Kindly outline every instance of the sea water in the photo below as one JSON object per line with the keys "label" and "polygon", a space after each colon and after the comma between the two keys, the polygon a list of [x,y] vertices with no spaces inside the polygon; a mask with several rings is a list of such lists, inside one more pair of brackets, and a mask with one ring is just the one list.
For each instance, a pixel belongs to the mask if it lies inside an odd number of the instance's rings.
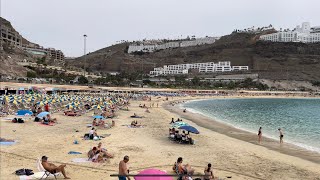
{"label": "sea water", "polygon": [[258,133],[259,127],[262,127],[263,136],[279,140],[279,135],[278,128],[282,129],[284,133],[284,141],[312,151],[320,152],[320,99],[286,98],[257,98],[239,99],[227,98],[225,99],[203,100],[189,101],[181,106],[192,112],[201,114],[208,117],[216,120],[253,133]]}

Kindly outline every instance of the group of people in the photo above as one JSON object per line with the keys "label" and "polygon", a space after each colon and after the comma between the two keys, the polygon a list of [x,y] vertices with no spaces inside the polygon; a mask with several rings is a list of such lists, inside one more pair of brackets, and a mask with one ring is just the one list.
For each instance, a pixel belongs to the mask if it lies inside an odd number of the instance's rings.
{"label": "group of people", "polygon": [[170,123],[171,124],[178,122],[182,122],[183,120],[179,118],[175,121],[174,122],[174,118],[173,117]]}
{"label": "group of people", "polygon": [[[190,166],[192,165],[186,164],[182,165],[183,161],[183,158],[181,157],[180,156],[174,164],[173,167],[173,171],[179,176],[178,180],[187,180],[192,179],[192,175],[194,174],[194,169]],[[215,178],[212,170],[212,166],[210,162],[207,166],[206,168],[205,166],[203,180],[212,180]]]}
{"label": "group of people", "polygon": [[53,118],[49,115],[51,114],[48,114],[42,118],[41,123],[44,124],[49,125],[51,123],[57,123],[57,119],[55,118]]}
{"label": "group of people", "polygon": [[102,148],[102,143],[100,142],[97,147],[93,147],[87,154],[88,155],[88,159],[92,161],[93,162],[103,163],[108,158],[113,158],[113,155],[108,152],[106,148]]}
{"label": "group of people", "polygon": [[43,112],[43,109],[44,107],[44,111],[49,112],[50,112],[50,107],[48,103],[46,104],[45,104],[43,108],[40,106],[39,106],[36,104],[34,104],[31,109],[31,110],[33,114],[33,116],[36,116],[42,112]]}
{"label": "group of people", "polygon": [[178,132],[180,131],[175,129],[176,128],[169,128],[169,138],[180,143],[189,144],[194,144],[194,141],[190,135],[189,131],[187,134],[183,129],[182,133]]}
{"label": "group of people", "polygon": [[[278,128],[280,141],[280,144],[283,144],[283,140],[284,136],[283,132],[281,128]],[[262,138],[262,127],[260,127],[258,131],[258,140],[259,144],[261,144]]]}
{"label": "group of people", "polygon": [[92,123],[92,126],[95,127],[96,126],[105,128],[106,126],[105,122],[102,120],[102,119],[101,117],[98,121],[95,117]]}

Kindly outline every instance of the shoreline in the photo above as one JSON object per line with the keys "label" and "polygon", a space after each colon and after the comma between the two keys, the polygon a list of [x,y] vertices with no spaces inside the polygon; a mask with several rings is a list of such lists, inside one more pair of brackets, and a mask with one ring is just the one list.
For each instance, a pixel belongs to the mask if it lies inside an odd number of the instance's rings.
{"label": "shoreline", "polygon": [[[316,163],[320,165],[320,153],[306,149],[291,143],[285,143],[280,146],[278,141],[274,139],[264,136],[261,144],[258,143],[256,134],[233,126],[226,123],[221,122],[213,118],[208,117],[199,113],[195,113],[193,112],[187,111],[187,113],[183,113],[180,107],[181,103],[175,104],[175,106],[170,105],[170,102],[177,102],[174,100],[163,104],[163,108],[168,111],[179,116],[184,119],[192,122],[199,126],[229,137],[233,138],[256,145],[261,146],[273,151],[280,152],[280,153],[296,157]],[[183,99],[184,103],[192,101],[200,101],[204,100],[215,99],[211,97],[210,98],[188,99]],[[238,96],[234,97],[230,96],[229,98],[274,98],[272,97],[240,97]],[[277,98],[289,98],[287,97],[274,97]],[[217,97],[220,98],[227,98],[225,97]],[[301,98],[307,98],[305,97],[298,97]]]}

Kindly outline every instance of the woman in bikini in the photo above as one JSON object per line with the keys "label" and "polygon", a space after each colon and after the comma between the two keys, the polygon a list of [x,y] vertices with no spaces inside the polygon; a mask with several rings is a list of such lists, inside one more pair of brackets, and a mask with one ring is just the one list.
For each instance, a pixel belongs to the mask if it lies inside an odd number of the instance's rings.
{"label": "woman in bikini", "polygon": [[260,127],[258,133],[258,139],[259,145],[261,143],[262,135],[262,127]]}
{"label": "woman in bikini", "polygon": [[211,166],[212,166],[210,162],[206,168],[205,167],[204,173],[205,177],[204,175],[204,180],[210,180],[214,179],[213,170],[212,172]]}

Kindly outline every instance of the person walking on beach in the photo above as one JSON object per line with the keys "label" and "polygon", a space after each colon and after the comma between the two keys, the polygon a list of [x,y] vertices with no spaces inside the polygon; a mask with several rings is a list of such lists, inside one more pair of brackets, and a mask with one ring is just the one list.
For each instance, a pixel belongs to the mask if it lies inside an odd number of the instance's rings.
{"label": "person walking on beach", "polygon": [[129,174],[129,169],[127,167],[127,163],[129,160],[129,156],[126,155],[122,161],[120,161],[119,166],[119,177],[118,175],[119,180],[126,180],[126,177],[129,180],[130,180],[130,177],[128,176]]}
{"label": "person walking on beach", "polygon": [[262,127],[260,127],[258,133],[258,137],[259,145],[261,143],[262,135]]}
{"label": "person walking on beach", "polygon": [[280,134],[279,138],[280,136],[280,144],[283,144],[283,138],[284,136],[282,131],[280,127],[278,130]]}

